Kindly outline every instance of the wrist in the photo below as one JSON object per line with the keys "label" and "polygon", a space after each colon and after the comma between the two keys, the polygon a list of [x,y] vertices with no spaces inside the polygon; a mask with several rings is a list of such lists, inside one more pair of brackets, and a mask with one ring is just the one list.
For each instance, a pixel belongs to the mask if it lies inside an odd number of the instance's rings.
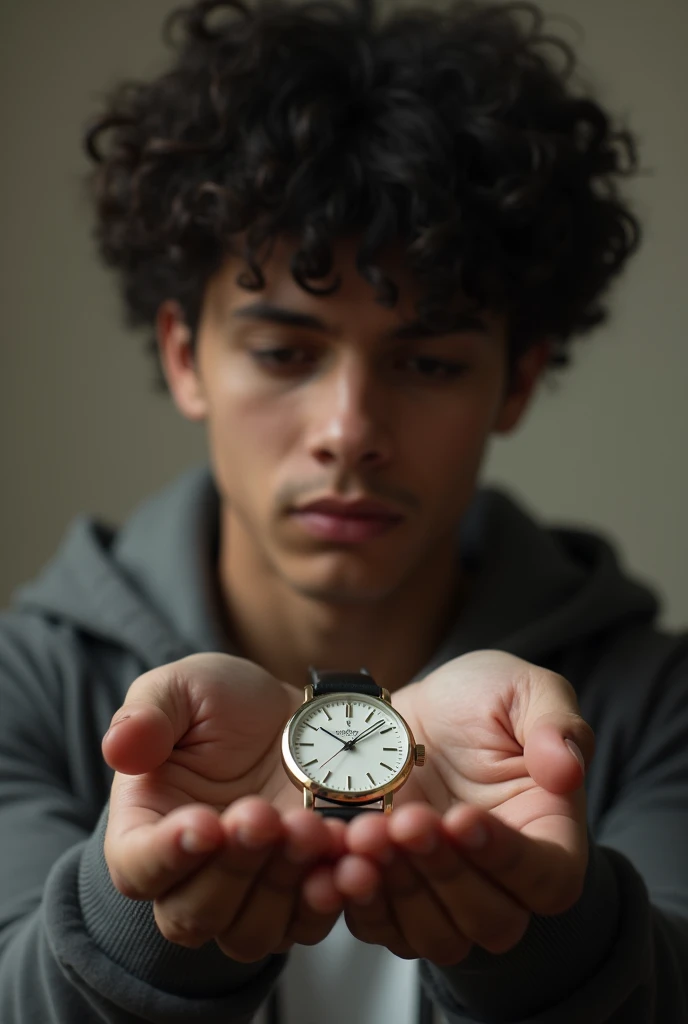
{"label": "wrist", "polygon": [[198,949],[189,949],[170,942],[163,937],[155,921],[152,902],[131,900],[120,893],[112,882],[103,851],[104,838],[107,825],[107,806],[83,851],[78,874],[78,891],[84,925],[91,939],[106,957],[128,974],[160,991],[188,998],[215,998],[224,996],[247,984],[264,970],[269,960],[251,964],[239,964],[228,959],[213,941]]}
{"label": "wrist", "polygon": [[[517,945],[504,954],[491,954],[476,945],[461,963],[450,967],[423,965],[430,985],[436,987],[444,1002],[454,1002],[458,1008],[478,1017],[518,1019],[529,1017],[548,1005],[555,1005],[594,972],[607,955],[614,942],[618,926],[619,900],[616,876],[606,855],[589,837],[590,853],[582,894],[576,903],[564,913],[550,916],[533,915],[526,933]],[[530,980],[535,976],[540,980],[536,988]]]}

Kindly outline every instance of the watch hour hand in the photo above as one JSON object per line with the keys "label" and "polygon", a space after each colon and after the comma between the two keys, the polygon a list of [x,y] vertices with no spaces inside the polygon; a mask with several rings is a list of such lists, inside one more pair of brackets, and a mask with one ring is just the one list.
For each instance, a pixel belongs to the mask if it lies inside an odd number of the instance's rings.
{"label": "watch hour hand", "polygon": [[319,730],[329,735],[333,738],[337,740],[344,745],[348,742],[332,733],[328,730],[321,726]]}

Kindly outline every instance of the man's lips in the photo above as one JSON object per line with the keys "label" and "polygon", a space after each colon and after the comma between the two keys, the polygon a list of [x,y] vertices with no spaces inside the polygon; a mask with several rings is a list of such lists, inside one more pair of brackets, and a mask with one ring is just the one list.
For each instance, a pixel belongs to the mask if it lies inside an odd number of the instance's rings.
{"label": "man's lips", "polygon": [[318,514],[343,518],[399,520],[404,517],[400,513],[381,502],[369,499],[361,499],[346,501],[335,499],[322,499],[296,509],[297,514]]}
{"label": "man's lips", "polygon": [[357,544],[374,538],[387,532],[404,520],[403,515],[381,502],[369,499],[361,499],[346,501],[338,499],[323,499],[295,509],[293,513],[306,532],[319,539],[348,544]]}

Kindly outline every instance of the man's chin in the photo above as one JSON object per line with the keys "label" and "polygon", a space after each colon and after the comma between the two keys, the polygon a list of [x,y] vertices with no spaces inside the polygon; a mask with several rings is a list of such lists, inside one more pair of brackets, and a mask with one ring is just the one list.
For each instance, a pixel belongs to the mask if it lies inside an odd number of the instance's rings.
{"label": "man's chin", "polygon": [[297,580],[293,579],[285,580],[293,590],[305,599],[332,606],[351,608],[379,603],[391,594],[395,588],[391,581],[371,580],[346,581],[338,580]]}

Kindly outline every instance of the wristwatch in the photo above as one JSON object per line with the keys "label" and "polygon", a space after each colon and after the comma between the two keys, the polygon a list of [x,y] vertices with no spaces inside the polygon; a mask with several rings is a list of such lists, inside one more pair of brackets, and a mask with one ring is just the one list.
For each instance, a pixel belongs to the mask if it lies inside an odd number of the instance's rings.
{"label": "wristwatch", "polygon": [[326,816],[348,820],[363,811],[392,812],[394,793],[407,781],[414,766],[425,764],[425,747],[416,743],[408,724],[392,705],[389,692],[376,684],[365,668],[358,672],[317,671],[310,668],[311,682],[305,688],[304,701],[284,727],[282,741],[282,759],[287,774],[296,786],[303,789],[305,807]]}

